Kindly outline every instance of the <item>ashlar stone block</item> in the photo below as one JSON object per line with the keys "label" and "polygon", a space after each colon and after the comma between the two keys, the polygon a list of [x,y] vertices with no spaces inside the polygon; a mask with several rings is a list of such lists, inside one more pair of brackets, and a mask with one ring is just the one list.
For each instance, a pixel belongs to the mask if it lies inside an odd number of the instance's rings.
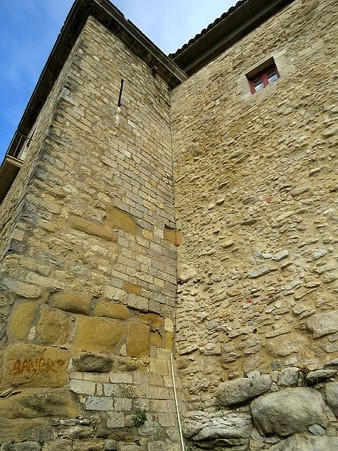
{"label": "ashlar stone block", "polygon": [[42,346],[22,344],[14,344],[7,347],[5,354],[5,362],[4,375],[2,383],[2,387],[6,388],[14,386],[39,387],[62,387],[67,383],[68,379],[67,371],[69,358],[68,353],[55,347],[47,346]]}
{"label": "ashlar stone block", "polygon": [[82,293],[71,291],[63,291],[52,295],[49,301],[50,305],[55,308],[73,313],[89,315],[91,308],[91,297],[86,293]]}
{"label": "ashlar stone block", "polygon": [[125,425],[123,412],[110,412],[108,413],[107,426],[109,428],[123,428]]}
{"label": "ashlar stone block", "polygon": [[25,301],[20,303],[18,301],[14,306],[12,312],[10,316],[7,328],[7,333],[9,341],[23,340],[27,339],[29,334],[29,330],[34,318],[38,305],[35,301]]}
{"label": "ashlar stone block", "polygon": [[113,318],[121,320],[125,320],[129,318],[131,314],[127,306],[126,306],[122,304],[118,304],[104,300],[100,299],[98,302],[95,309],[95,314],[96,316]]}
{"label": "ashlar stone block", "polygon": [[113,353],[118,351],[118,345],[120,345],[124,334],[124,326],[123,322],[113,319],[107,319],[92,317],[79,317],[77,321],[77,328],[73,345],[77,349],[87,351],[108,352]]}
{"label": "ashlar stone block", "polygon": [[149,354],[150,331],[150,327],[146,324],[129,321],[127,329],[127,354],[132,357],[137,357],[148,356]]}
{"label": "ashlar stone block", "polygon": [[8,398],[0,399],[0,416],[10,419],[15,418],[26,418],[28,419],[48,417],[54,417],[73,418],[79,415],[78,406],[77,406],[68,390],[56,390],[50,391],[46,390],[40,391],[35,390],[30,392],[20,393]]}
{"label": "ashlar stone block", "polygon": [[67,342],[69,331],[69,321],[70,319],[68,314],[59,311],[50,309],[44,305],[40,311],[39,321],[36,327],[36,339],[39,343],[50,344],[61,344]]}

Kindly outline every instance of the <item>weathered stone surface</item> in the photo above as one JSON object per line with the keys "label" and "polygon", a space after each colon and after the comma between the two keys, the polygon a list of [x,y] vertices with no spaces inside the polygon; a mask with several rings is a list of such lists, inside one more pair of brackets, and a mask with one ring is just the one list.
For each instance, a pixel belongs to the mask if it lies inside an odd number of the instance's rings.
{"label": "weathered stone surface", "polygon": [[276,254],[272,256],[272,260],[279,261],[280,261],[288,257],[289,255],[288,251],[286,250],[282,250]]}
{"label": "weathered stone surface", "polygon": [[10,291],[11,291],[22,297],[27,298],[35,299],[40,297],[42,291],[40,287],[19,281],[17,281],[14,279],[7,277],[3,277],[1,283],[4,287]]}
{"label": "weathered stone surface", "polygon": [[[152,330],[161,330],[164,326],[164,318],[159,315],[152,313],[141,313],[138,317],[140,320],[145,322],[150,326]],[[167,319],[167,325],[169,320],[168,321]]]}
{"label": "weathered stone surface", "polygon": [[105,446],[104,451],[116,451],[117,449],[117,442],[114,440],[106,440],[105,442]]}
{"label": "weathered stone surface", "polygon": [[280,336],[274,338],[270,338],[267,342],[267,349],[273,356],[278,357],[283,356],[281,357],[287,356],[293,353],[299,352],[302,349],[304,349],[307,343],[307,339],[306,337],[296,333],[291,333],[286,335]]}
{"label": "weathered stone surface", "polygon": [[[0,416],[0,444],[8,442],[11,443],[18,440],[24,440],[30,438],[35,438],[31,431],[42,431],[45,426],[46,428],[50,420],[46,417],[42,418],[18,418],[10,419]],[[41,434],[42,438],[45,434]]]}
{"label": "weathered stone surface", "polygon": [[[49,290],[69,289],[88,292],[94,304],[104,297],[129,305],[133,321],[141,321],[152,330],[152,346],[167,338],[156,324],[139,319],[138,310],[156,312],[162,317],[174,318],[178,349],[188,354],[179,374],[183,392],[193,409],[211,406],[214,389],[224,380],[240,376],[250,370],[282,369],[286,365],[320,367],[328,357],[326,352],[337,352],[338,341],[319,340],[313,347],[311,334],[303,330],[305,316],[335,309],[337,256],[336,203],[337,156],[332,128],[337,110],[333,105],[336,23],[332,20],[337,8],[334,0],[293,2],[230,48],[171,92],[158,73],[131,53],[139,53],[139,46],[126,47],[112,34],[90,16],[39,117],[35,135],[27,152],[28,158],[0,211],[1,256],[5,253],[14,228],[17,245],[11,244],[10,252],[41,259],[41,266],[19,262],[17,257],[4,269],[5,286],[12,296],[11,301],[0,305],[1,322],[6,320],[13,303],[30,294],[44,304]],[[116,388],[123,377],[140,389],[156,381],[150,393],[163,395],[160,382],[170,385],[166,351],[152,348],[146,340],[141,345],[126,327],[127,313],[109,310],[105,304],[102,315],[117,321],[78,318],[89,309],[69,316],[70,329],[65,347],[74,348],[131,356],[142,371],[128,374],[76,374],[93,379],[81,388],[79,399],[85,406],[86,395],[101,397],[103,380]],[[251,96],[246,74],[268,57],[274,54],[282,79]],[[54,325],[49,334],[47,318],[42,313],[30,329],[30,340],[61,342]],[[150,400],[141,394],[134,402],[165,415],[172,405],[165,400]],[[119,451],[148,447],[142,436],[134,443],[126,431],[125,443],[118,443]],[[164,230],[174,228],[176,223],[185,238],[176,250]],[[111,429],[126,426],[123,413],[114,411],[108,422]],[[120,109],[115,106],[121,77],[127,80]],[[176,300],[176,252],[183,272]],[[158,432],[162,437],[171,438],[173,429]],[[148,437],[152,448],[162,440]],[[307,340],[294,340],[296,330]],[[148,348],[152,357],[141,358]],[[74,428],[72,439],[81,433]],[[88,440],[94,428],[87,428]],[[217,447],[231,447],[229,441]],[[100,315],[100,307],[91,315]]]}
{"label": "weathered stone surface", "polygon": [[[336,199],[331,191],[336,179],[336,154],[324,146],[320,133],[334,123],[333,110],[329,113],[330,121],[324,120],[325,113],[318,108],[314,121],[320,132],[308,131],[299,123],[294,93],[305,99],[307,86],[281,86],[283,77],[272,87],[250,96],[244,76],[240,79],[253,48],[259,46],[258,33],[253,41],[246,39],[244,44],[230,48],[225,58],[221,57],[174,90],[172,114],[176,211],[184,242],[178,249],[180,267],[197,268],[196,274],[178,289],[176,336],[179,349],[205,348],[206,343],[213,343],[225,332],[227,346],[235,348],[224,357],[212,361],[214,385],[234,375],[241,375],[248,369],[284,367],[286,358],[296,357],[295,366],[304,367],[313,359],[318,359],[317,367],[326,363],[326,351],[337,352],[337,346],[323,347],[327,344],[319,343],[320,350],[312,345],[313,336],[303,329],[305,316],[335,309],[336,296],[334,287],[324,283],[324,274],[336,273],[337,265],[336,225],[331,224],[328,216],[336,214]],[[301,42],[305,19],[314,24],[324,19],[318,2],[313,0],[311,12],[305,16],[304,9],[299,10],[298,36],[288,27],[287,46],[299,49],[298,64],[305,67],[316,52],[309,54]],[[183,385],[188,394],[192,385],[197,386],[200,380],[209,378],[210,356],[196,351],[190,364],[191,372],[183,369]],[[244,335],[234,335],[247,329],[249,323],[256,338],[262,342],[260,350],[245,347]],[[312,161],[307,151],[314,139],[332,159],[328,165],[316,155]],[[274,18],[269,25],[259,29],[260,40],[268,33],[281,36]],[[198,318],[192,327],[191,316],[197,311],[206,313],[213,330]],[[233,97],[219,99],[219,87],[234,86]],[[287,7],[278,18],[280,26],[286,17],[289,25],[294,24]],[[239,62],[234,71],[224,72],[225,59]],[[274,122],[272,112],[275,105],[275,94],[279,100],[279,118]],[[334,80],[329,76],[326,80],[326,93],[333,101],[329,87]],[[223,113],[226,103],[232,114],[226,117]],[[260,46],[260,60],[265,61],[265,50]],[[280,339],[271,335],[287,331]],[[316,39],[319,51],[321,39],[318,32]],[[197,157],[194,151],[195,145],[200,149]],[[328,8],[334,13],[333,0]],[[227,240],[232,244],[228,248],[223,245]],[[202,102],[196,105],[196,93]],[[258,116],[266,126],[258,125]],[[217,204],[218,197],[224,198],[223,203]],[[285,69],[293,71],[286,61]],[[204,130],[201,134],[199,126],[202,122]],[[297,131],[290,125],[292,119]],[[211,395],[211,388],[205,391]]]}
{"label": "weathered stone surface", "polygon": [[88,315],[91,309],[91,297],[86,293],[82,293],[71,291],[62,291],[64,292],[59,292],[52,295],[49,301],[50,305],[55,308],[67,311],[73,313],[83,314]]}
{"label": "weathered stone surface", "polygon": [[38,306],[36,302],[32,301],[24,301],[15,305],[9,318],[9,322],[7,327],[8,331],[7,333],[8,335],[9,341],[24,340],[28,340],[29,330],[31,325]]}
{"label": "weathered stone surface", "polygon": [[72,398],[68,390],[53,390],[53,392],[43,390],[20,393],[12,396],[6,399],[0,399],[0,417],[2,416],[9,419],[20,418],[56,417],[58,416],[68,418],[75,417],[79,414],[78,407]]}
{"label": "weathered stone surface", "polygon": [[91,395],[91,396],[95,395],[96,389],[96,383],[88,380],[84,380],[80,379],[80,380],[76,379],[72,379],[71,378],[69,387],[72,392],[79,394]]}
{"label": "weathered stone surface", "polygon": [[113,371],[120,372],[132,372],[136,370],[141,366],[139,362],[133,358],[129,357],[114,357],[113,362]]}
{"label": "weathered stone surface", "polygon": [[122,412],[110,412],[108,413],[107,426],[109,428],[113,428],[111,429],[119,428],[123,428],[125,425],[124,416]]}
{"label": "weathered stone surface", "polygon": [[119,229],[131,234],[136,234],[138,230],[138,227],[133,216],[122,210],[118,208],[111,206],[107,206],[107,215],[106,224],[113,229]]}
{"label": "weathered stone surface", "polygon": [[306,380],[308,384],[313,385],[325,380],[326,380],[334,376],[337,372],[337,370],[333,369],[321,369],[319,370],[310,371],[310,372],[306,374]]}
{"label": "weathered stone surface", "polygon": [[310,318],[307,322],[308,329],[312,331],[314,338],[319,338],[326,335],[337,332],[338,330],[338,311],[332,311],[330,312],[319,313],[312,316]]}
{"label": "weathered stone surface", "polygon": [[127,306],[126,306],[122,304],[118,304],[104,300],[100,299],[98,302],[95,309],[95,315],[97,316],[108,317],[117,319],[121,320],[125,320],[129,318],[131,314],[130,311]]}
{"label": "weathered stone surface", "polygon": [[310,435],[304,434],[296,434],[292,436],[271,447],[269,451],[332,451],[336,451],[338,448],[338,437],[332,437],[328,436],[322,437],[315,437]]}
{"label": "weathered stone surface", "polygon": [[71,424],[68,424],[68,420],[62,419],[59,426],[61,427],[62,433],[62,437],[65,439],[77,440],[81,440],[86,439],[92,437],[94,433],[93,426],[87,424],[79,424],[74,420],[69,420]]}
{"label": "weathered stone surface", "polygon": [[150,334],[150,345],[153,346],[158,347],[162,347],[162,337],[160,333],[156,331],[154,332],[151,331]]}
{"label": "weathered stone surface", "polygon": [[39,320],[36,327],[36,334],[34,337],[38,343],[51,344],[63,344],[67,342],[69,334],[69,321],[70,319],[68,315],[62,312],[55,310],[53,310],[45,306],[41,306]]}
{"label": "weathered stone surface", "polygon": [[333,383],[329,383],[325,384],[325,399],[327,404],[328,404],[338,418],[338,382],[331,382]]}
{"label": "weathered stone surface", "polygon": [[55,291],[63,290],[65,286],[64,282],[63,282],[56,278],[41,276],[40,274],[33,272],[29,272],[26,276],[25,280],[30,283],[34,284],[37,286],[42,287],[54,292]]}
{"label": "weathered stone surface", "polygon": [[293,367],[289,368],[286,368],[281,371],[279,375],[278,381],[278,385],[282,387],[289,387],[296,386],[298,385],[299,377],[299,368]]}
{"label": "weathered stone surface", "polygon": [[69,357],[67,352],[54,347],[20,344],[14,344],[7,347],[5,354],[5,367],[2,385],[4,388],[25,386],[28,387],[61,387],[65,385],[68,379],[67,372]]}
{"label": "weathered stone surface", "polygon": [[265,375],[261,376],[258,376],[254,378],[241,378],[221,383],[216,392],[216,398],[219,404],[223,406],[227,406],[241,403],[245,402],[268,391],[271,387],[272,381],[270,375]]}
{"label": "weathered stone surface", "polygon": [[233,447],[247,445],[251,433],[252,427],[251,419],[250,415],[243,413],[220,411],[215,413],[210,413],[202,411],[196,411],[194,412],[189,412],[185,417],[183,424],[183,429],[185,437],[191,440],[203,448],[207,447],[213,449],[218,446],[225,446]]}
{"label": "weathered stone surface", "polygon": [[100,397],[92,396],[87,399],[86,404],[86,410],[103,411],[113,411],[114,407],[113,398],[111,397]]}
{"label": "weathered stone surface", "polygon": [[15,443],[11,443],[5,444],[1,447],[1,451],[40,451],[41,449],[41,444],[38,442],[29,441],[25,441],[23,442]]}
{"label": "weathered stone surface", "polygon": [[194,267],[186,266],[188,265],[183,265],[183,267],[179,268],[179,279],[181,283],[183,283],[187,282],[195,277],[197,273],[196,274],[196,270]]}
{"label": "weathered stone surface", "polygon": [[[107,285],[104,290],[104,294],[106,298],[111,300],[123,303],[125,302],[127,298],[127,294],[124,290],[111,286]],[[100,302],[99,300],[98,305]]]}
{"label": "weathered stone surface", "polygon": [[102,440],[98,439],[92,439],[88,440],[78,440],[74,442],[73,441],[73,446],[72,451],[106,451],[106,448],[103,448],[103,444]]}
{"label": "weathered stone surface", "polygon": [[168,350],[172,351],[174,343],[174,334],[171,332],[165,332],[163,344],[163,347]]}
{"label": "weathered stone surface", "polygon": [[317,424],[312,424],[314,425],[309,426],[308,431],[312,433],[313,435],[320,436],[326,435],[326,429],[321,426]]}
{"label": "weathered stone surface", "polygon": [[253,279],[255,279],[267,274],[272,273],[270,272],[276,271],[277,268],[271,266],[265,265],[253,270],[252,270],[248,272],[248,278]]}
{"label": "weathered stone surface", "polygon": [[51,442],[44,443],[42,451],[61,451],[59,450],[66,451],[72,451],[72,442],[68,440],[64,440],[60,439],[62,440],[54,440]]}
{"label": "weathered stone surface", "polygon": [[299,432],[303,432],[307,431],[308,427],[314,424],[318,424],[326,429],[328,420],[325,414],[325,406],[321,394],[315,390],[310,388],[287,388],[278,392],[264,395],[259,398],[254,400],[251,404],[251,410],[254,422],[259,432],[267,435],[276,434],[280,436],[287,436]]}
{"label": "weathered stone surface", "polygon": [[164,238],[168,241],[176,246],[180,246],[182,243],[182,234],[178,231],[174,229],[171,229],[165,228],[164,233]]}
{"label": "weathered stone surface", "polygon": [[325,367],[337,367],[338,365],[338,359],[334,359],[330,361],[325,364]]}
{"label": "weathered stone surface", "polygon": [[124,331],[124,324],[120,321],[113,319],[107,319],[92,317],[81,317],[77,319],[77,328],[74,341],[74,348],[85,351],[102,352],[113,352],[121,343]]}
{"label": "weathered stone surface", "polygon": [[150,327],[146,324],[139,323],[135,322],[129,322],[127,328],[128,328],[127,337],[127,352],[129,356],[133,357],[137,357],[148,356],[149,354]]}
{"label": "weathered stone surface", "polygon": [[141,288],[139,285],[129,282],[124,281],[123,286],[123,290],[130,294],[140,295],[141,293]]}
{"label": "weathered stone surface", "polygon": [[91,354],[85,354],[73,359],[72,363],[75,370],[81,372],[91,372],[102,373],[109,372],[112,367],[112,359],[108,357]]}
{"label": "weathered stone surface", "polygon": [[117,235],[115,231],[111,228],[97,222],[93,222],[81,217],[74,216],[70,216],[69,221],[69,226],[72,228],[85,233],[85,234],[94,236],[108,241],[117,242]]}

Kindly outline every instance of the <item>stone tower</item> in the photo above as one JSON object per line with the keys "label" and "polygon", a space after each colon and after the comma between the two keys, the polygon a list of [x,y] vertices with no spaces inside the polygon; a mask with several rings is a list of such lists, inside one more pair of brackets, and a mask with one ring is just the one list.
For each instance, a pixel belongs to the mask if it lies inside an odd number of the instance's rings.
{"label": "stone tower", "polygon": [[108,450],[137,451],[220,449],[244,450],[337,449],[338,384],[335,380],[338,355],[337,140],[335,82],[337,75],[337,1],[245,0],[236,5],[174,54],[167,57],[106,0],[76,0],[23,116],[1,168],[0,249],[0,451]]}

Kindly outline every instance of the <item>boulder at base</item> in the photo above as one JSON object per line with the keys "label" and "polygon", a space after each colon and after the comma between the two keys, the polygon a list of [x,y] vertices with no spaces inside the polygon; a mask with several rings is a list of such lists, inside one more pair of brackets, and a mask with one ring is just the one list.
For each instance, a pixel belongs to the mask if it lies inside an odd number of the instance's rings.
{"label": "boulder at base", "polygon": [[334,437],[326,436],[317,437],[309,435],[296,434],[270,448],[270,451],[330,451],[338,451],[338,437]]}
{"label": "boulder at base", "polygon": [[252,429],[251,416],[246,413],[238,412],[219,411],[214,413],[210,413],[203,411],[195,411],[187,414],[184,423],[184,435],[192,441],[199,447],[206,449],[219,449],[220,446],[225,449],[230,449],[238,451],[248,449],[250,435]]}
{"label": "boulder at base", "polygon": [[252,378],[241,378],[229,381],[224,382],[219,386],[217,391],[216,396],[218,403],[223,406],[228,406],[243,403],[268,391],[271,387],[272,381],[270,375],[263,375]]}
{"label": "boulder at base", "polygon": [[309,426],[316,424],[326,428],[328,421],[325,411],[325,405],[321,394],[316,390],[309,388],[300,388],[287,388],[278,392],[266,394],[255,400],[251,404],[251,409],[254,422],[259,432],[263,435],[269,435],[276,434],[280,436],[286,436],[301,432],[307,432]]}

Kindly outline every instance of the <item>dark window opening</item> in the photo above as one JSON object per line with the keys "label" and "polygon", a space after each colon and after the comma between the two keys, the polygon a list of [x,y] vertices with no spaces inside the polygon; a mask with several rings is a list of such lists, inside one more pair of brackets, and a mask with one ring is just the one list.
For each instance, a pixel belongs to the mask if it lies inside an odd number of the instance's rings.
{"label": "dark window opening", "polygon": [[276,65],[272,58],[265,63],[249,73],[247,76],[252,94],[257,92],[280,78],[280,75]]}

